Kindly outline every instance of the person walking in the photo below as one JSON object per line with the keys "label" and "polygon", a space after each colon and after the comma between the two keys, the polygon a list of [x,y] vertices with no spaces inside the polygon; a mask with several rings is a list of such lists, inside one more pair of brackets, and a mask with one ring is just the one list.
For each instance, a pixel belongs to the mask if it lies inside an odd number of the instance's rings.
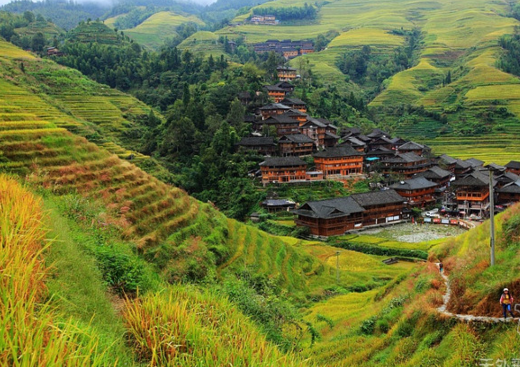
{"label": "person walking", "polygon": [[512,311],[512,307],[514,300],[513,296],[510,294],[508,288],[504,288],[502,294],[500,298],[500,303],[503,309],[504,321],[507,317],[507,313],[509,310],[509,312],[514,319],[514,315]]}
{"label": "person walking", "polygon": [[439,265],[439,271],[442,275],[444,267],[442,262],[439,262],[438,267]]}

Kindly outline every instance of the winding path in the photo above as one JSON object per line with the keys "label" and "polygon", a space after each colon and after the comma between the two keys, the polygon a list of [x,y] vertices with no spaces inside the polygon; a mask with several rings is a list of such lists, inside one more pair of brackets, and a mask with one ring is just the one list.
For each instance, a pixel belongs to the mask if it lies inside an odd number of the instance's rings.
{"label": "winding path", "polygon": [[[436,309],[442,314],[447,316],[456,318],[463,321],[470,322],[481,322],[490,323],[509,322],[513,322],[519,318],[515,318],[509,317],[505,320],[501,317],[478,316],[465,314],[455,314],[447,311],[447,305],[451,296],[451,288],[449,278],[443,272],[441,275],[445,281],[446,287],[446,292],[443,296],[443,305]],[[515,311],[519,312],[518,308],[520,304],[515,304]],[[520,329],[520,318],[519,320],[519,331]]]}

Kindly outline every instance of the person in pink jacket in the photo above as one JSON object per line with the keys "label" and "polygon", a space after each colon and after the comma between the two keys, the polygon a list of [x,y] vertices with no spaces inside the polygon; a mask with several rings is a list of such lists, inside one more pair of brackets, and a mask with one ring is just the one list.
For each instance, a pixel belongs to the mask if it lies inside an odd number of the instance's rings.
{"label": "person in pink jacket", "polygon": [[514,319],[514,315],[512,311],[512,307],[514,300],[513,296],[510,294],[508,288],[504,288],[503,292],[500,299],[500,304],[502,305],[504,318],[505,320],[507,317],[507,311],[510,311],[509,312]]}

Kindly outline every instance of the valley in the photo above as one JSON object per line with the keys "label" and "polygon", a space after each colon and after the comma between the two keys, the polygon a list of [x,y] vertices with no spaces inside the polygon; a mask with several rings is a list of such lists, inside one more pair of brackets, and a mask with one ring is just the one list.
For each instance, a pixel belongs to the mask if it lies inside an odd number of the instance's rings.
{"label": "valley", "polygon": [[[338,235],[314,236],[297,221],[313,210],[337,216],[327,229],[336,230],[345,216],[354,227],[387,218],[392,205],[371,198],[390,192],[379,187],[405,184],[411,170],[394,162],[368,171],[364,157],[390,143],[390,160],[404,153],[405,143],[421,147],[420,158],[444,171],[453,169],[454,199],[464,194],[464,217],[482,210],[489,200],[480,188],[485,165],[494,162],[497,190],[516,184],[515,166],[499,167],[520,160],[516,90],[518,77],[499,69],[500,37],[514,33],[513,4],[480,0],[476,2],[415,2],[404,0],[354,2],[347,0],[315,2],[317,18],[267,25],[245,22],[257,8],[285,9],[310,5],[298,0],[276,0],[261,4],[220,0],[208,7],[176,3],[124,4],[62,32],[50,22],[28,22],[29,14],[0,13],[0,58],[0,270],[0,365],[181,366],[470,366],[519,360],[516,320],[497,322],[503,313],[498,301],[504,286],[519,293],[520,205],[512,203],[496,217],[496,265],[489,266],[490,220],[468,230],[407,223],[360,232],[343,230]],[[289,157],[305,167],[303,175],[326,175],[312,183],[270,182],[281,176],[261,167],[286,160],[292,134],[309,143],[308,152]],[[318,49],[288,61],[276,53],[256,54],[251,44],[274,39],[311,40]],[[363,152],[338,149],[350,157],[346,172],[329,171],[326,161],[337,145],[366,139]],[[420,212],[435,203],[414,207],[408,198],[397,219],[423,222]],[[261,205],[266,200],[289,199],[299,210],[275,212]],[[269,140],[270,153],[238,148],[245,138]],[[33,49],[42,29],[51,30],[42,37],[62,54]],[[364,66],[352,74],[351,60],[370,53]],[[478,193],[454,184],[471,176]],[[135,14],[147,16],[131,28],[116,26],[135,22]],[[349,198],[348,210],[333,200]],[[330,129],[320,136],[310,126]],[[70,4],[72,9],[88,11],[88,6]],[[298,77],[279,83],[293,71]],[[274,108],[284,113],[263,116]],[[436,263],[443,261],[444,273],[440,274]],[[24,10],[34,5],[14,4]]]}

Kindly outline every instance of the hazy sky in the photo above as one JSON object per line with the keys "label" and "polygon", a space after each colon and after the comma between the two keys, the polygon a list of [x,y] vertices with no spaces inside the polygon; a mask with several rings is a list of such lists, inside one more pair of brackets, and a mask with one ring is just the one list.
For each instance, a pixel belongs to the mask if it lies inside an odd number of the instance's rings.
{"label": "hazy sky", "polygon": [[[94,2],[109,5],[107,4],[111,4],[114,2],[111,0],[80,0],[77,2]],[[215,2],[217,0],[190,0],[193,2],[205,5]],[[3,5],[8,3],[12,1],[10,0],[0,0],[0,5]]]}

